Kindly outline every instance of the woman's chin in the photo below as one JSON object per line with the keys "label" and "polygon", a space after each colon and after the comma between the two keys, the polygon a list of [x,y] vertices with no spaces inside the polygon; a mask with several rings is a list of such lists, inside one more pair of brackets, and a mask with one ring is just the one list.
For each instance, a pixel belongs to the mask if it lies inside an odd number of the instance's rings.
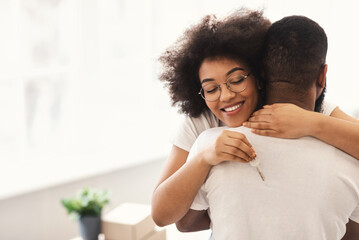
{"label": "woman's chin", "polygon": [[241,123],[236,124],[236,123],[226,125],[231,128],[241,127],[243,123],[242,121]]}
{"label": "woman's chin", "polygon": [[227,126],[233,128],[242,126],[242,125],[245,120],[241,119],[221,119],[222,122]]}
{"label": "woman's chin", "polygon": [[226,126],[233,128],[242,126],[243,122],[244,122],[249,118],[249,114],[248,116],[243,116],[242,112],[241,114],[235,115],[222,115],[220,119]]}

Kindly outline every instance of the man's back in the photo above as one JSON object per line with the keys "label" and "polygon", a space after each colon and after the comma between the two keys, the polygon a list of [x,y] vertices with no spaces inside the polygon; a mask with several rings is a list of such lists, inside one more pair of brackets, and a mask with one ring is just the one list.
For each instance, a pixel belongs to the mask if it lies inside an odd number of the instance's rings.
{"label": "man's back", "polygon": [[[253,134],[246,128],[242,127],[230,130],[243,132],[256,150],[258,160],[261,162],[260,167],[265,177],[264,183],[255,168],[248,164],[233,162],[225,162],[213,167],[205,183],[191,208],[198,210],[205,209],[209,207],[214,239],[254,239],[339,239],[345,234],[345,225],[350,217],[355,221],[359,222],[359,161],[333,147],[313,138],[308,137],[295,140],[289,140],[259,136]],[[209,141],[213,140],[224,128],[206,130],[199,138],[193,150],[198,151],[207,146]]]}

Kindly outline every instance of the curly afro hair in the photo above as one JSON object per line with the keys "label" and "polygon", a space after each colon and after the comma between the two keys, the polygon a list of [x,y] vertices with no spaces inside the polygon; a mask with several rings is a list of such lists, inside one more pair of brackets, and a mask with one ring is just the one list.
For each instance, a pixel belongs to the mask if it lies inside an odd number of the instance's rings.
{"label": "curly afro hair", "polygon": [[243,61],[250,67],[251,71],[258,81],[259,77],[258,71],[260,63],[259,59],[261,50],[267,31],[271,24],[269,20],[263,17],[262,11],[252,11],[245,9],[239,9],[223,20],[219,20],[213,15],[208,15],[203,18],[200,23],[186,30],[183,36],[178,39],[176,43],[165,51],[158,60],[163,64],[163,70],[159,77],[160,80],[164,82],[169,91],[173,106],[179,106],[181,112],[193,117],[197,117],[209,108],[198,93],[201,88],[198,72],[202,62],[206,58],[227,58],[235,61],[239,60]]}

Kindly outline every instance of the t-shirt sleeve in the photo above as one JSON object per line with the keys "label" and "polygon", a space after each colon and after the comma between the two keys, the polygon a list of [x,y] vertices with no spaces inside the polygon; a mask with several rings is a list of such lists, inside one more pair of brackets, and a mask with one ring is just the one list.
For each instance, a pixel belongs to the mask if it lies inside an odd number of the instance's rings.
{"label": "t-shirt sleeve", "polygon": [[359,223],[359,206],[358,204],[352,213],[350,217],[351,220],[356,222]]}
{"label": "t-shirt sleeve", "polygon": [[196,129],[192,120],[190,117],[186,117],[181,121],[180,126],[175,134],[175,135],[172,140],[172,144],[180,148],[189,152],[198,135]]}
{"label": "t-shirt sleeve", "polygon": [[212,113],[208,112],[203,112],[199,117],[195,118],[191,117],[187,117],[183,119],[173,139],[172,140],[172,144],[176,146],[189,152],[192,146],[199,135],[204,131],[211,128],[218,127],[219,125],[219,121]]}
{"label": "t-shirt sleeve", "polygon": [[207,210],[209,207],[208,199],[207,199],[205,191],[203,190],[204,186],[203,185],[199,191],[198,191],[196,196],[190,208],[194,210]]}
{"label": "t-shirt sleeve", "polygon": [[332,103],[327,101],[323,101],[322,110],[322,112],[321,112],[323,115],[330,116],[332,112],[333,112],[336,107],[337,109],[337,105],[336,105]]}

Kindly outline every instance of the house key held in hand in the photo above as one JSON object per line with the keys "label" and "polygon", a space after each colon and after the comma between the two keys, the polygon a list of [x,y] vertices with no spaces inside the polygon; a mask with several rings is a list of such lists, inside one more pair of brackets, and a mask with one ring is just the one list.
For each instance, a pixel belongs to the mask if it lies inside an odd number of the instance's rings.
{"label": "house key held in hand", "polygon": [[251,166],[255,167],[256,169],[263,181],[265,180],[265,178],[263,174],[259,168],[260,161],[256,158],[253,159],[253,160],[249,162]]}

